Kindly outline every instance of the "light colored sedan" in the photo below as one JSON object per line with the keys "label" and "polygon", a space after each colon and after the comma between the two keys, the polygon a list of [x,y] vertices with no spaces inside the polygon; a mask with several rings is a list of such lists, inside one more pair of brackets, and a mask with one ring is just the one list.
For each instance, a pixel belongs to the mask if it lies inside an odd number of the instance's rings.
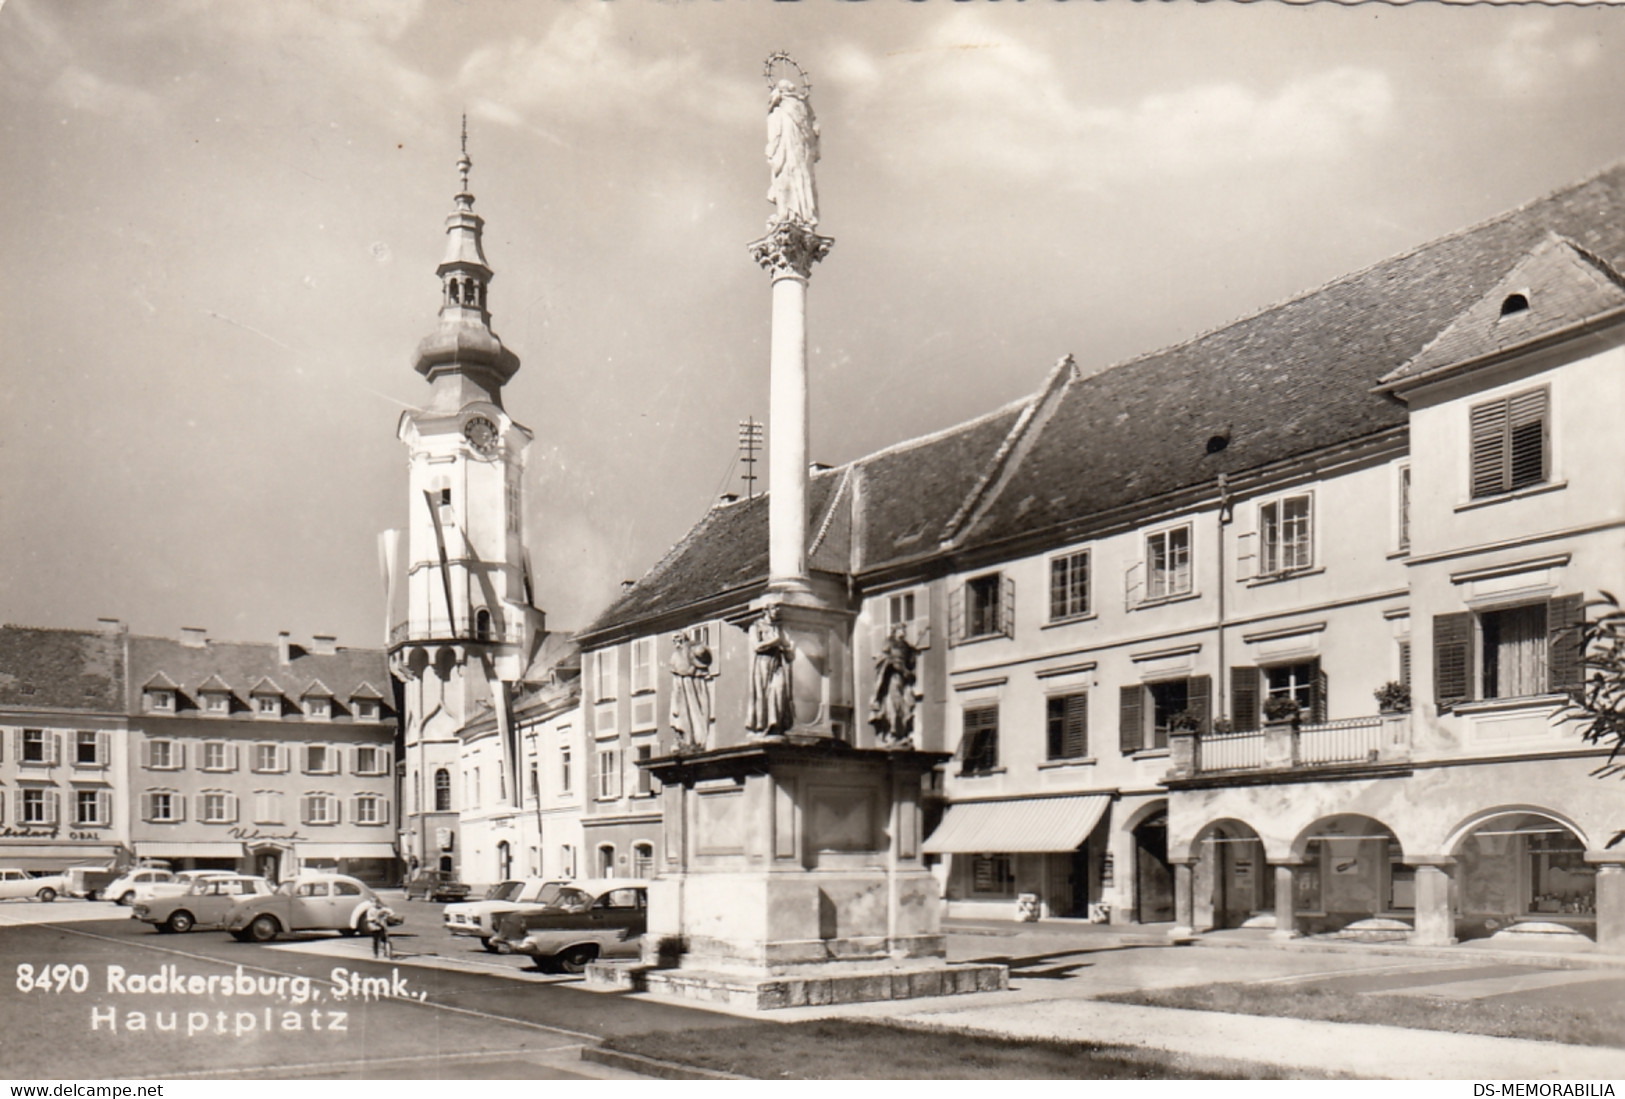
{"label": "light colored sedan", "polygon": [[269,882],[261,877],[232,874],[198,878],[191,881],[185,893],[144,898],[136,901],[132,911],[132,918],[155,925],[160,932],[183,933],[196,929],[224,929],[237,901],[241,898],[263,896],[273,892]]}
{"label": "light colored sedan", "polygon": [[35,877],[20,869],[0,869],[0,899],[26,899],[33,898],[43,902],[51,902],[64,891],[64,884],[60,875]]}
{"label": "light colored sedan", "polygon": [[492,886],[483,899],[445,905],[443,913],[446,929],[453,935],[477,937],[487,951],[496,951],[491,941],[498,917],[511,912],[535,910],[553,904],[562,888],[571,883],[540,878],[507,880]]}
{"label": "light colored sedan", "polygon": [[351,936],[361,931],[361,917],[369,902],[378,901],[376,894],[362,882],[349,876],[329,873],[315,873],[298,876],[283,882],[271,893],[237,898],[225,925],[239,941],[270,942],[287,931],[333,930]]}
{"label": "light colored sedan", "polygon": [[183,895],[189,892],[194,884],[199,881],[238,876],[235,871],[213,870],[189,870],[175,873],[170,880],[138,884],[135,888],[132,903],[140,903],[162,897]]}
{"label": "light colored sedan", "polygon": [[169,869],[148,866],[134,868],[110,884],[102,893],[102,897],[120,905],[129,906],[134,902],[137,889],[173,880],[175,876]]}

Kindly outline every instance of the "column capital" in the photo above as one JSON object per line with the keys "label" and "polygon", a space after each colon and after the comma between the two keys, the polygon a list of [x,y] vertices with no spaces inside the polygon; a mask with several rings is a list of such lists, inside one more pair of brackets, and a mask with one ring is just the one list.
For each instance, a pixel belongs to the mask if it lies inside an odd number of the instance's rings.
{"label": "column capital", "polygon": [[1405,865],[1419,868],[1430,867],[1445,870],[1453,868],[1456,864],[1456,860],[1453,856],[1437,855],[1404,855],[1403,861]]}
{"label": "column capital", "polygon": [[825,258],[835,242],[833,238],[821,236],[795,221],[774,225],[763,238],[752,242],[747,246],[756,262],[773,276],[774,281],[783,278],[798,278],[804,281],[809,279],[813,265]]}
{"label": "column capital", "polygon": [[1285,868],[1293,868],[1306,865],[1312,860],[1297,856],[1287,856],[1278,858],[1267,858],[1267,864],[1274,867]]}
{"label": "column capital", "polygon": [[1625,849],[1618,849],[1614,850],[1588,851],[1583,856],[1585,862],[1599,867],[1599,869],[1611,866],[1617,867],[1625,866]]}

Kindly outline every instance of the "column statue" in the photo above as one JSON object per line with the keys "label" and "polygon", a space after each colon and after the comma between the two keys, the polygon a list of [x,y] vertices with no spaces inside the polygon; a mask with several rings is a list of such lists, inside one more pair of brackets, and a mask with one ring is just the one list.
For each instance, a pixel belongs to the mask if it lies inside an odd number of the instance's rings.
{"label": "column statue", "polygon": [[670,719],[680,750],[702,750],[709,747],[713,708],[714,673],[711,669],[713,656],[709,648],[679,632],[673,638],[673,651],[669,665],[672,681]]}
{"label": "column statue", "polygon": [[751,634],[753,656],[750,705],[745,727],[756,737],[781,736],[790,733],[795,721],[790,666],[794,656],[792,643],[784,636],[780,623],[780,612],[777,606],[769,605],[752,625]]}
{"label": "column statue", "polygon": [[819,160],[819,128],[805,90],[798,91],[792,81],[780,79],[770,91],[766,154],[773,174],[766,199],[775,206],[775,212],[768,222],[769,228],[793,223],[811,230],[818,224],[817,194],[812,165]]}
{"label": "column statue", "polygon": [[917,663],[919,649],[908,641],[906,624],[899,623],[891,627],[882,650],[875,658],[876,682],[870,705],[869,722],[875,729],[878,741],[884,745],[902,746],[912,741],[916,707],[921,695],[917,687]]}

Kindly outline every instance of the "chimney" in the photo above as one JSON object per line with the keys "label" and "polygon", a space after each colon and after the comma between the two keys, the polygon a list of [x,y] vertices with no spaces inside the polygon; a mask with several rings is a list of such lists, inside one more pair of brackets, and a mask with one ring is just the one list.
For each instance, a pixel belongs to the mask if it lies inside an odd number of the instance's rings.
{"label": "chimney", "polygon": [[635,585],[636,581],[629,579],[623,579],[621,582],[621,589],[623,593],[629,590]]}
{"label": "chimney", "polygon": [[181,627],[179,641],[183,646],[191,648],[206,648],[206,629],[199,627]]}
{"label": "chimney", "polygon": [[117,636],[126,633],[126,628],[120,619],[113,617],[101,617],[97,619],[99,629],[105,633]]}
{"label": "chimney", "polygon": [[288,631],[278,631],[278,659],[279,665],[285,667],[291,664],[290,642],[290,635]]}
{"label": "chimney", "polygon": [[336,635],[326,635],[312,634],[312,652],[316,655],[334,655],[336,651]]}
{"label": "chimney", "polygon": [[723,506],[730,505],[737,502],[740,498],[738,494],[730,492],[721,495],[718,502],[718,506]]}

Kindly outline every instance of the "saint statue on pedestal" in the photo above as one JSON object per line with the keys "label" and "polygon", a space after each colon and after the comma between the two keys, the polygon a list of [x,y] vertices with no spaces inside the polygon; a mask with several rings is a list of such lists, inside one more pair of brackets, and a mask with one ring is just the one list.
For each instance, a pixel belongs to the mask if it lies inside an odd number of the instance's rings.
{"label": "saint statue on pedestal", "polygon": [[669,664],[672,680],[670,720],[677,737],[679,749],[702,750],[709,747],[713,708],[713,682],[716,674],[711,670],[713,656],[709,648],[680,632],[673,637],[673,652]]}
{"label": "saint statue on pedestal", "polygon": [[870,706],[869,723],[874,727],[878,741],[883,745],[902,746],[912,742],[916,708],[922,695],[917,686],[917,665],[919,649],[908,640],[906,624],[898,623],[891,627],[881,651],[875,659],[876,683]]}
{"label": "saint statue on pedestal", "polygon": [[752,625],[751,634],[753,656],[750,705],[745,727],[756,737],[783,736],[791,731],[795,722],[790,665],[794,655],[793,646],[781,631],[779,607],[770,605]]}
{"label": "saint statue on pedestal", "polygon": [[817,194],[812,165],[819,160],[819,128],[805,89],[798,90],[792,80],[780,79],[770,91],[766,154],[773,174],[767,198],[776,208],[768,223],[769,228],[789,224],[798,224],[807,229],[816,227],[818,220]]}

